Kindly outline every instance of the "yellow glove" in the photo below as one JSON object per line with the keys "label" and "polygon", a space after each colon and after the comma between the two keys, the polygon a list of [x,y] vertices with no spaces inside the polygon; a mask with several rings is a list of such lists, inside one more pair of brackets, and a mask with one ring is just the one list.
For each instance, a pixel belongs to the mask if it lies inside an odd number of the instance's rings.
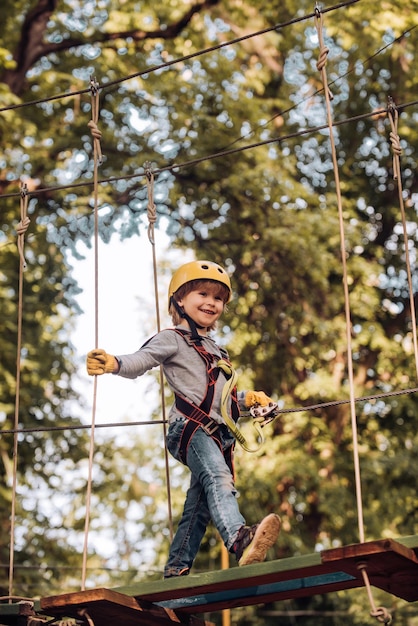
{"label": "yellow glove", "polygon": [[90,351],[87,355],[86,364],[88,374],[92,376],[95,375],[101,375],[105,373],[117,373],[119,368],[118,363],[115,357],[106,353],[103,349],[95,349]]}
{"label": "yellow glove", "polygon": [[256,405],[263,406],[267,406],[274,401],[269,397],[262,391],[248,391],[245,396],[245,403],[246,407],[250,407]]}

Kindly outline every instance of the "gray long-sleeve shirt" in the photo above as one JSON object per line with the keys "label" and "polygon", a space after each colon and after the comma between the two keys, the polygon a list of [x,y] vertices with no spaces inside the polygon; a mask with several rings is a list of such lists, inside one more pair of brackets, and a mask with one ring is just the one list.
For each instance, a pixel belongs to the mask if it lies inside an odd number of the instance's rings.
{"label": "gray long-sleeve shirt", "polygon": [[[165,329],[154,336],[135,353],[117,356],[120,365],[119,376],[134,379],[157,366],[162,365],[165,377],[172,391],[198,406],[205,397],[207,388],[207,369],[204,361],[195,349],[180,335],[172,329]],[[223,387],[226,381],[225,376],[221,372],[215,385],[214,398],[210,417],[219,423],[223,423],[220,408],[221,398]],[[204,336],[201,343],[207,351],[215,356],[215,362],[223,357],[219,348],[214,340],[209,336]],[[169,411],[169,422],[174,420],[180,415],[174,404]],[[240,396],[241,404],[243,399],[243,392]]]}

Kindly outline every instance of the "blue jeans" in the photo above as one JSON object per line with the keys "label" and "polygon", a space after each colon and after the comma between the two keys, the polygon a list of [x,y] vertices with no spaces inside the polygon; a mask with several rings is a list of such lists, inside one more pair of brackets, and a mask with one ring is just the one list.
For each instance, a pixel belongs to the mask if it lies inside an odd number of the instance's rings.
{"label": "blue jeans", "polygon": [[[170,549],[169,557],[164,572],[165,577],[176,576],[189,571],[198,551],[209,521],[212,519],[227,549],[231,550],[239,530],[246,522],[240,512],[236,498],[237,494],[232,474],[218,445],[200,426],[190,441],[187,456],[187,465],[191,471],[191,481],[186,497],[183,513]],[[184,419],[180,419],[170,425],[167,437],[167,448],[178,461],[180,438],[184,425]],[[225,426],[220,426],[222,449],[224,450],[233,445],[234,439]]]}

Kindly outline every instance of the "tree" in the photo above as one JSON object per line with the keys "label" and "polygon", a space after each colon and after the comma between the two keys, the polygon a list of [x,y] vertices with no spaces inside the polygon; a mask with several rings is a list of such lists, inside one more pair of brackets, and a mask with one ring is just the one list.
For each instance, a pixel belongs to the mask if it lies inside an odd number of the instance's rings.
{"label": "tree", "polygon": [[[226,263],[234,273],[235,299],[222,331],[240,371],[242,385],[253,385],[281,397],[289,408],[348,398],[347,353],[339,227],[327,131],[316,129],[325,123],[322,86],[316,64],[319,46],[313,18],[292,19],[312,12],[311,3],[206,1],[187,7],[176,1],[157,7],[145,1],[137,12],[133,4],[40,2],[5,3],[4,14],[2,93],[5,105],[29,105],[2,112],[4,171],[0,187],[9,197],[23,176],[32,190],[31,221],[46,232],[42,244],[77,252],[76,241],[90,241],[92,230],[92,150],[87,124],[91,116],[90,77],[96,76],[100,86],[100,126],[105,160],[100,167],[100,233],[106,241],[116,229],[124,238],[143,227],[147,200],[142,168],[149,160],[157,171],[155,196],[159,218],[167,217],[173,243]],[[365,0],[324,14],[333,109],[345,222],[356,396],[414,388],[416,375],[411,340],[411,318],[397,190],[391,176],[390,129],[386,115],[369,115],[386,108],[389,95],[400,108],[399,133],[401,138],[404,193],[411,247],[416,238],[416,123],[412,105],[416,88],[416,15],[413,4],[380,5]],[[357,540],[349,406],[340,405],[286,415],[275,423],[267,446],[240,466],[239,479],[248,518],[258,517],[260,493],[265,507],[280,508],[286,532],[276,553],[278,557]],[[416,401],[412,394],[358,404],[358,415],[367,538],[416,533],[415,479]],[[16,197],[1,200],[7,238],[16,210]],[[55,258],[54,270],[66,276],[65,258]],[[58,369],[71,373],[70,361]],[[12,28],[18,16],[21,29]],[[246,38],[258,30],[264,34]]]}

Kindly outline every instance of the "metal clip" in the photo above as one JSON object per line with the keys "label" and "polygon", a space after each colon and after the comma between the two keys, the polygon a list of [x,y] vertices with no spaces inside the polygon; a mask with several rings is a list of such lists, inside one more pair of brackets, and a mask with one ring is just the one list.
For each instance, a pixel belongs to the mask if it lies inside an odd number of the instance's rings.
{"label": "metal clip", "polygon": [[272,421],[278,414],[278,403],[274,402],[270,402],[268,406],[261,406],[257,404],[250,407],[250,413],[254,420],[259,423],[261,427],[263,427]]}

